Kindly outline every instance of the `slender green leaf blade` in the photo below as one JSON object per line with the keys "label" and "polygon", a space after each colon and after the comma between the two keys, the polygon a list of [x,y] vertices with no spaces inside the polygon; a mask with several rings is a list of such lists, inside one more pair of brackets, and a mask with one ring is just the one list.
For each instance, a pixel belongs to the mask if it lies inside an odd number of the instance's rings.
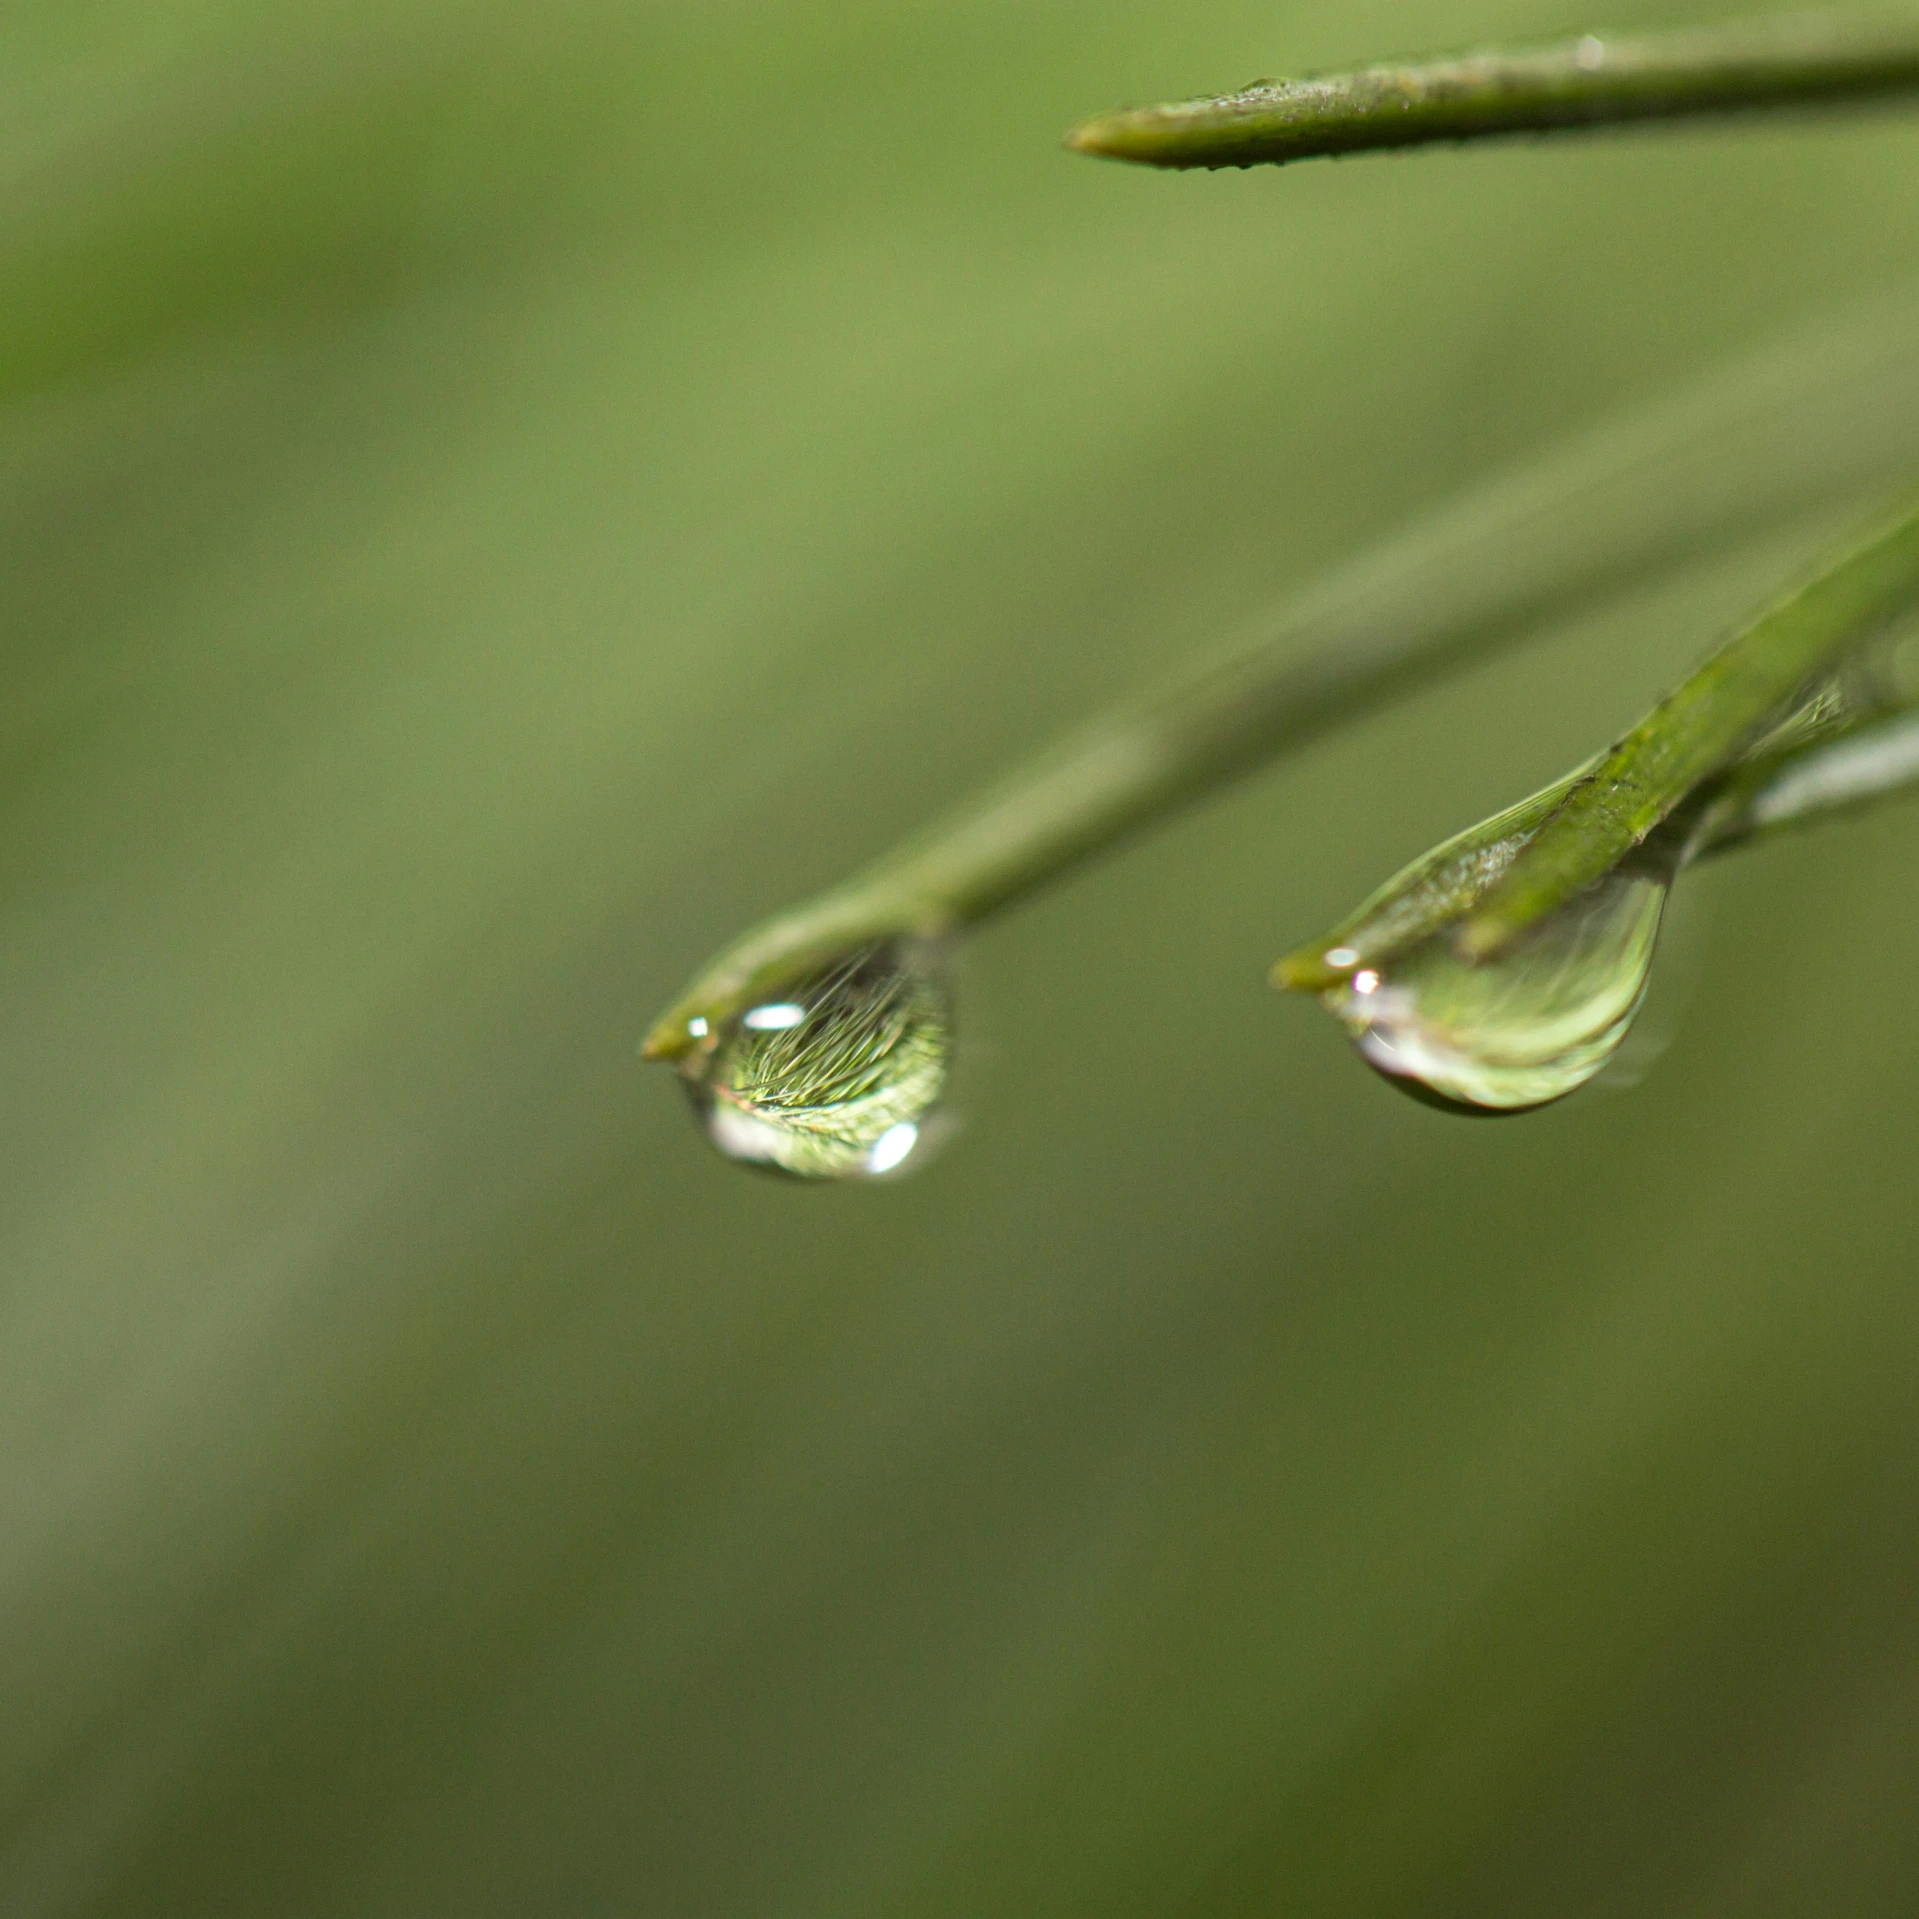
{"label": "slender green leaf blade", "polygon": [[1810,676],[1892,616],[1919,602],[1919,509],[1912,509],[1853,549],[1758,618],[1655,707],[1573,786],[1490,893],[1459,929],[1460,949],[1474,958],[1493,957],[1531,924],[1599,879],[1668,817],[1702,782],[1723,769]]}

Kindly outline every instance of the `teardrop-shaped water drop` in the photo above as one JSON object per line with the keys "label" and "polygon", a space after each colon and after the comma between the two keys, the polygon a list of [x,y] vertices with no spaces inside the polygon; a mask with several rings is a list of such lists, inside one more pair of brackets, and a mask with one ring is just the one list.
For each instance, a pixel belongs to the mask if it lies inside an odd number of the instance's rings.
{"label": "teardrop-shaped water drop", "polygon": [[1370,1065],[1417,1098],[1468,1113],[1518,1113],[1558,1100],[1593,1078],[1618,1049],[1644,997],[1671,876],[1672,860],[1644,850],[1533,927],[1500,958],[1474,963],[1460,956],[1446,928],[1375,967],[1365,967],[1321,995]]}
{"label": "teardrop-shaped water drop", "polygon": [[710,1139],[733,1160],[804,1179],[869,1178],[895,1171],[922,1149],[926,1124],[944,1090],[953,1042],[950,998],[935,955],[920,942],[900,941],[854,951],[745,1011],[717,1034],[698,1033],[702,1045],[681,1063],[689,1095]]}

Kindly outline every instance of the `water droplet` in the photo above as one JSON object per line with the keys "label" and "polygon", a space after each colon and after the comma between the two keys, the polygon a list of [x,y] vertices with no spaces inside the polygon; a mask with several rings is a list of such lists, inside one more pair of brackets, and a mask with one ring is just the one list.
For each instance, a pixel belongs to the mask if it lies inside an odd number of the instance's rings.
{"label": "water droplet", "polygon": [[1601,1070],[1622,1041],[1644,996],[1672,872],[1672,858],[1656,848],[1636,855],[1542,921],[1499,959],[1473,964],[1457,954],[1448,927],[1320,995],[1370,1065],[1414,1096],[1451,1109],[1479,1113],[1515,1113],[1547,1104],[1577,1089]]}
{"label": "water droplet", "polygon": [[949,1066],[952,1028],[950,998],[935,956],[921,943],[901,941],[857,951],[782,990],[778,998],[747,1009],[681,1067],[692,1103],[714,1145],[735,1160],[805,1179],[869,1178],[894,1171],[924,1147],[925,1121],[942,1096]]}

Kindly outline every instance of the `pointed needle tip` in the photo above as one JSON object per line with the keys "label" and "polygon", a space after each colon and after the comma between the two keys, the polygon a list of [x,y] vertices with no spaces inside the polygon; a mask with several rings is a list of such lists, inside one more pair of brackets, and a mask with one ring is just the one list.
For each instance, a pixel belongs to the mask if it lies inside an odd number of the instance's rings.
{"label": "pointed needle tip", "polygon": [[1122,111],[1097,116],[1078,125],[1067,134],[1064,143],[1069,150],[1097,157],[1150,164],[1152,156],[1141,150],[1129,124],[1133,116]]}
{"label": "pointed needle tip", "polygon": [[1275,963],[1269,974],[1270,983],[1281,991],[1317,993],[1326,991],[1341,984],[1346,975],[1328,966],[1319,948],[1310,948],[1286,955]]}

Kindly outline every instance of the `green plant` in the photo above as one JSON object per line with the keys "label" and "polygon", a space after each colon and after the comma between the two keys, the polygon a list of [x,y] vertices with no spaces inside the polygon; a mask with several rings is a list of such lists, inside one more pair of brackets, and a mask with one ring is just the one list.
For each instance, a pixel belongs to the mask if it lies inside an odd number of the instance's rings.
{"label": "green plant", "polygon": [[[1820,497],[1835,460],[1870,467],[1885,447],[1817,447],[1836,378],[1826,347],[1810,365],[1765,368],[1517,475],[1320,588],[1266,645],[1095,726],[841,886],[754,929],[719,956],[655,1024],[643,1052],[679,1067],[714,1138],[734,1157],[808,1177],[890,1172],[910,1155],[943,1084],[951,1021],[938,971],[941,944],[1061,872],[1226,780],[1535,627],[1543,617],[1642,578],[1684,547],[1675,534],[1728,533]],[[1740,633],[1613,747],[1537,797],[1441,844],[1324,937],[1279,963],[1276,984],[1321,994],[1370,1059],[1421,1095],[1471,1110],[1520,1111],[1569,1093],[1605,1065],[1642,997],[1666,888],[1687,860],[1853,807],[1919,778],[1911,689],[1868,650],[1919,598],[1919,518],[1910,512],[1840,555]],[[1788,20],[1364,70],[1098,117],[1070,136],[1077,150],[1169,168],[1215,168],[1694,115],[1869,99],[1919,87],[1919,32],[1906,25]],[[1866,392],[1890,391],[1896,362],[1862,341],[1854,377]],[[1765,480],[1723,458],[1726,434],[1750,434]]]}

